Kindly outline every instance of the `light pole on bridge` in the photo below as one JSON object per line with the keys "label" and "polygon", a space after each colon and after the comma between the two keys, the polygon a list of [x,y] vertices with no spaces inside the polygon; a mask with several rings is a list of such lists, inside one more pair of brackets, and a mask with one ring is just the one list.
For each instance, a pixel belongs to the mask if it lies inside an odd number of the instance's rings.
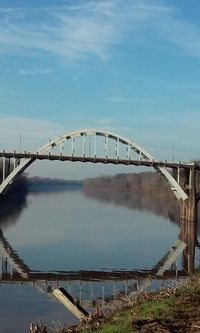
{"label": "light pole on bridge", "polygon": [[21,154],[21,149],[22,137],[20,132],[19,137],[19,150]]}
{"label": "light pole on bridge", "polygon": [[174,164],[175,156],[175,146],[173,143],[172,148],[172,161]]}

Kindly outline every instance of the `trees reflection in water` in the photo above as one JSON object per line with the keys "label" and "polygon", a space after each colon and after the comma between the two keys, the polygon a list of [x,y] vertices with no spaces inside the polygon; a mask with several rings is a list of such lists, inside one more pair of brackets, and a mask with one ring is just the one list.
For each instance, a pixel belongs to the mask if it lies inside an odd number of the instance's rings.
{"label": "trees reflection in water", "polygon": [[180,210],[178,202],[169,188],[165,180],[158,174],[154,172],[144,172],[146,173],[134,174],[121,174],[114,176],[106,176],[93,179],[87,179],[84,183],[84,191],[86,195],[101,200],[128,207],[129,208],[150,211],[157,215],[163,216],[174,222],[179,223],[180,214]]}

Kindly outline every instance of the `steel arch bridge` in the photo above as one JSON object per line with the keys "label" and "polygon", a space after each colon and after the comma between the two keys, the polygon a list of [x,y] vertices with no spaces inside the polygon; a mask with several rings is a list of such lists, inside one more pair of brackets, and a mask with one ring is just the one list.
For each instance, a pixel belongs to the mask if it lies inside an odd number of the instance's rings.
{"label": "steel arch bridge", "polygon": [[[84,130],[76,131],[64,134],[52,140],[37,150],[33,157],[26,157],[28,154],[24,154],[25,158],[17,159],[13,153],[14,163],[14,168],[10,173],[6,174],[5,169],[5,158],[3,158],[3,173],[2,182],[0,186],[0,194],[7,190],[12,183],[14,179],[36,160],[38,155],[49,156],[49,158],[59,151],[60,159],[63,160],[61,156],[66,156],[68,160],[75,161],[89,162],[98,163],[98,162],[107,163],[125,164],[124,161],[128,164],[134,159],[133,154],[139,155],[140,161],[143,160],[151,162],[155,170],[164,176],[178,200],[186,200],[188,196],[179,184],[166,168],[155,163],[157,161],[150,153],[134,142],[121,136],[108,131],[92,129],[86,129]],[[66,155],[66,148],[68,152]]]}

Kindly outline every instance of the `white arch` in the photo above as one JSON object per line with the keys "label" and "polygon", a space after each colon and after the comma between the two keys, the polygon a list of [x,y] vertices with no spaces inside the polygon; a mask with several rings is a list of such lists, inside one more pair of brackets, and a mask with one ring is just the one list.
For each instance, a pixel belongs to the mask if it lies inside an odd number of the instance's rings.
{"label": "white arch", "polygon": [[[76,131],[64,134],[52,140],[37,150],[38,154],[46,153],[50,151],[55,146],[63,143],[68,140],[72,139],[76,137],[85,135],[96,136],[102,136],[107,137],[114,140],[117,140],[123,144],[127,145],[138,154],[147,160],[156,161],[153,156],[144,149],[137,144],[126,138],[120,136],[109,131],[100,130],[92,129],[83,129],[85,130]],[[179,201],[181,199],[185,201],[188,197],[187,195],[178,183],[169,172],[165,167],[161,167],[157,166],[159,167],[154,167],[157,171],[163,175],[169,184],[171,189]],[[35,159],[23,159],[20,164],[14,169],[2,183],[0,186],[0,194],[3,193],[12,182],[16,176],[23,172]]]}

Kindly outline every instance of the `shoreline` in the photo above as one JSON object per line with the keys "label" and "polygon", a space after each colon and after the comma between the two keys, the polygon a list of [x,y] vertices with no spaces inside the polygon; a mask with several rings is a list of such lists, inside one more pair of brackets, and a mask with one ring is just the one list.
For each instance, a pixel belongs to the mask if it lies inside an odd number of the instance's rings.
{"label": "shoreline", "polygon": [[[137,297],[132,299],[127,296],[122,296],[118,305],[110,315],[104,316],[103,309],[99,308],[90,319],[77,325],[57,330],[55,329],[54,333],[73,333],[77,332],[84,333],[90,333],[94,332],[99,333],[133,333],[142,332],[140,333],[160,332],[169,333],[174,332],[191,333],[200,332],[200,272],[197,272],[186,280],[179,281],[176,285],[170,285],[166,288],[162,288],[158,291],[144,291],[137,295]],[[48,328],[47,327],[45,332],[49,333]]]}

